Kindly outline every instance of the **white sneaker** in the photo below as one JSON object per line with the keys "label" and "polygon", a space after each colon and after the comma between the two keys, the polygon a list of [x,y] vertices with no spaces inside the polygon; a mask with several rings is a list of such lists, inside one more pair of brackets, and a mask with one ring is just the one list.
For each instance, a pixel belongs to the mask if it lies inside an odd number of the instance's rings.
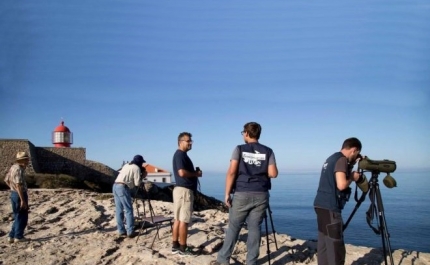
{"label": "white sneaker", "polygon": [[29,240],[31,239],[28,239],[24,237],[19,239],[15,238],[14,241],[14,243],[25,242],[31,241]]}
{"label": "white sneaker", "polygon": [[14,243],[14,238],[10,237],[8,237],[8,243]]}

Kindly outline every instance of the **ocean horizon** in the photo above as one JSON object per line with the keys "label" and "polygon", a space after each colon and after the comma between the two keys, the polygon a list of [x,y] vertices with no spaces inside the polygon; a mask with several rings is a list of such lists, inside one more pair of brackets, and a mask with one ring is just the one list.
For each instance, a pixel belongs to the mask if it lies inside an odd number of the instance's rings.
{"label": "ocean horizon", "polygon": [[[381,194],[389,239],[392,250],[399,249],[412,250],[430,253],[430,196],[430,170],[411,170],[410,172],[404,171],[390,174],[397,180],[397,187],[390,189],[385,186],[382,181],[386,174],[382,172],[378,177],[379,186]],[[272,189],[270,193],[270,205],[275,232],[282,234],[286,234],[292,237],[305,240],[317,240],[317,229],[316,216],[313,206],[313,202],[319,182],[319,172],[303,172],[301,173],[280,173],[277,178],[272,180]],[[359,206],[352,218],[345,231],[345,244],[378,248],[382,248],[382,237],[374,232],[366,221],[366,212],[369,208],[371,201],[367,195],[365,199]],[[200,181],[202,194],[224,201],[225,173],[205,172]],[[351,184],[353,192],[349,201],[342,212],[343,220],[347,221],[357,204],[354,198],[355,185]],[[378,219],[376,215],[371,226],[378,228]],[[372,175],[366,171],[366,175],[369,180]],[[268,222],[270,232],[272,232],[270,222]]]}

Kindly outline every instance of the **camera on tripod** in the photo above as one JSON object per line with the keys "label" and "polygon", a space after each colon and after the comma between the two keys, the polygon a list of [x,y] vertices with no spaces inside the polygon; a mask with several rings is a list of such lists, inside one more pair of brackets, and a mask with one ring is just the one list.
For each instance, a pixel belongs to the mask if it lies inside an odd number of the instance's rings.
{"label": "camera on tripod", "polygon": [[[388,232],[384,211],[383,204],[378,182],[378,177],[380,173],[387,173],[387,176],[382,180],[386,187],[391,188],[396,187],[396,180],[389,174],[396,170],[396,162],[391,160],[372,160],[367,157],[363,157],[359,155],[357,158],[359,159],[358,170],[361,178],[357,181],[357,185],[363,192],[359,200],[357,197],[357,189],[355,199],[357,203],[354,209],[348,219],[343,226],[343,230],[345,230],[358,208],[364,200],[368,193],[371,203],[369,209],[366,213],[366,220],[368,224],[376,234],[381,235],[383,250],[383,254],[385,261],[385,265],[388,265],[387,255],[390,259],[390,264],[394,265],[390,241],[390,236]],[[372,176],[368,182],[364,173],[364,171],[371,172]],[[377,226],[376,228],[371,224],[376,216]]]}
{"label": "camera on tripod", "polygon": [[383,180],[384,185],[388,188],[392,188],[397,186],[396,180],[389,174],[393,172],[396,170],[396,162],[391,160],[383,159],[385,160],[372,160],[366,157],[362,157],[359,162],[358,164],[358,168],[364,171],[369,171],[375,174],[383,173],[387,173],[387,175]]}

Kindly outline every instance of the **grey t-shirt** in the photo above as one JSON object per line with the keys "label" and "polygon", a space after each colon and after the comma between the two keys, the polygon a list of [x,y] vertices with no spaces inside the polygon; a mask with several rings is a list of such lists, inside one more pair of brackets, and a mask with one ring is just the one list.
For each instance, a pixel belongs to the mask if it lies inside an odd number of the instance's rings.
{"label": "grey t-shirt", "polygon": [[335,167],[334,172],[343,172],[346,174],[346,178],[348,181],[350,177],[350,173],[351,169],[349,167],[348,161],[346,157],[342,156],[337,161]]}

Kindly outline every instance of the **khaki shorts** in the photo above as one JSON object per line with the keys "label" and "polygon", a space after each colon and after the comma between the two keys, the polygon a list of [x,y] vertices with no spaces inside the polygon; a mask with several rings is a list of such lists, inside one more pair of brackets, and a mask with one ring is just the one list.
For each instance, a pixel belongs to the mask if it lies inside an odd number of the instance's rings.
{"label": "khaki shorts", "polygon": [[194,195],[192,190],[182,187],[175,187],[173,191],[173,203],[174,219],[185,223],[190,223],[193,210]]}

